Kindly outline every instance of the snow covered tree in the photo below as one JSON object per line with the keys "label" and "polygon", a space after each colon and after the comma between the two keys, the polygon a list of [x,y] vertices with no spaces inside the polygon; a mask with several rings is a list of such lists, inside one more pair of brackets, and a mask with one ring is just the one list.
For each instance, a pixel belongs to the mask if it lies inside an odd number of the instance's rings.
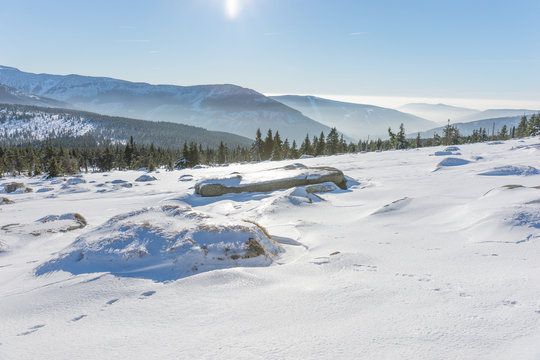
{"label": "snow covered tree", "polygon": [[529,119],[527,126],[527,132],[528,132],[527,136],[535,136],[540,134],[540,114],[533,114]]}

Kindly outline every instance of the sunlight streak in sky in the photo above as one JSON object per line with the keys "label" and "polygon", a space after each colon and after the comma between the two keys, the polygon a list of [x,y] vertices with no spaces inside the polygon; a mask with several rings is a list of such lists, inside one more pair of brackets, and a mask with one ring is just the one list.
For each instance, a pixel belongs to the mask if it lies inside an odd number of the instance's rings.
{"label": "sunlight streak in sky", "polygon": [[240,9],[240,0],[225,0],[225,8],[226,14],[228,18],[233,20],[236,19],[239,13]]}

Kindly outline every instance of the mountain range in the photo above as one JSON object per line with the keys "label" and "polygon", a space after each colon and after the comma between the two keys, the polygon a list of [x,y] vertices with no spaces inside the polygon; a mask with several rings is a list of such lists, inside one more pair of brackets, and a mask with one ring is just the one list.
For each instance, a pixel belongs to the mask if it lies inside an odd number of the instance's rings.
{"label": "mountain range", "polygon": [[493,119],[529,115],[539,112],[539,110],[521,109],[490,109],[482,111],[478,110],[442,104],[412,103],[397,108],[402,111],[435,121],[442,125],[446,125],[449,119],[452,123],[464,123],[488,119]]}
{"label": "mountain range", "polygon": [[264,133],[266,129],[279,130],[282,138],[296,139],[298,141],[304,138],[307,132],[317,134],[323,131],[328,134],[330,128],[309,118],[298,111],[253,90],[230,84],[185,86],[163,85],[153,85],[145,83],[137,83],[109,78],[74,75],[64,75],[36,74],[23,72],[15,68],[0,66],[0,83],[25,93],[48,98],[70,104],[72,108],[113,116],[132,117],[139,119],[157,121],[165,121],[201,127],[211,130],[231,132],[246,137],[254,138],[257,129],[261,128]]}
{"label": "mountain range", "polygon": [[371,137],[371,138],[384,137],[388,136],[388,127],[397,130],[402,122],[408,131],[420,131],[429,129],[438,126],[434,122],[409,114],[392,109],[382,107],[337,101],[322,98],[313,96],[303,96],[286,95],[282,96],[274,96],[273,99],[300,111],[305,115],[328,126],[334,126],[348,135],[357,139]]}
{"label": "mountain range", "polygon": [[[408,133],[432,134],[440,130],[439,125],[451,119],[452,123],[463,127],[463,135],[473,127],[492,127],[493,119],[507,119],[494,121],[499,130],[505,122],[509,127],[515,121],[514,117],[538,112],[525,109],[493,109],[482,111],[442,104],[411,103],[396,109],[330,100],[314,96],[285,95],[268,97],[254,90],[230,84],[184,86],[168,85],[153,85],[110,78],[75,75],[55,75],[24,72],[12,67],[0,66],[0,104],[19,104],[62,109],[59,114],[65,113],[66,109],[91,112],[96,116],[104,115],[126,119],[133,119],[180,124],[192,126],[220,132],[226,141],[232,144],[246,143],[246,138],[253,139],[258,128],[264,133],[268,129],[279,130],[281,137],[301,142],[307,133],[313,136],[329,132],[331,127],[335,127],[350,141],[376,137],[386,138],[388,127],[397,130],[402,122]],[[488,126],[475,122],[490,118]],[[190,135],[182,135],[182,139],[191,139]],[[215,137],[205,143],[216,143]],[[152,125],[143,125],[139,125],[149,130]],[[170,138],[165,143],[172,143]]]}
{"label": "mountain range", "polygon": [[446,124],[448,119],[452,121],[462,117],[478,113],[478,110],[461,107],[453,106],[441,103],[437,104],[419,103],[411,103],[397,108],[401,111],[415,115],[435,122],[441,124]]}

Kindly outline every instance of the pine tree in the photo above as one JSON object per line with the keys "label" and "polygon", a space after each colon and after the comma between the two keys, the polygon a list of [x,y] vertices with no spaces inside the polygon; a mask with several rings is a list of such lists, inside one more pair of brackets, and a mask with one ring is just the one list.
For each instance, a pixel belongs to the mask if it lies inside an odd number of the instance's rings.
{"label": "pine tree", "polygon": [[527,129],[528,135],[526,136],[536,136],[540,134],[540,114],[533,114],[535,115],[531,115],[527,124]]}
{"label": "pine tree", "polygon": [[395,135],[395,148],[398,149],[403,149],[407,148],[407,144],[405,132],[404,125],[405,124],[401,123],[399,128],[399,132]]}
{"label": "pine tree", "polygon": [[420,133],[418,133],[415,141],[415,146],[416,148],[420,148],[421,146],[421,140]]}
{"label": "pine tree", "polygon": [[316,156],[323,155],[325,154],[326,148],[325,137],[324,132],[321,131],[321,133],[319,137],[316,145],[315,154]]}
{"label": "pine tree", "polygon": [[290,152],[290,158],[295,159],[297,159],[299,156],[296,142],[294,139],[293,141]]}
{"label": "pine tree", "polygon": [[299,149],[300,155],[309,155],[312,153],[312,149],[311,142],[309,136],[309,134],[306,134],[306,136],[304,140]]}
{"label": "pine tree", "polygon": [[219,164],[223,164],[226,163],[227,159],[227,149],[223,142],[224,141],[221,141],[218,150],[217,157],[217,161]]}
{"label": "pine tree", "polygon": [[283,143],[282,149],[283,159],[290,159],[291,157],[291,149],[288,139],[287,137]]}
{"label": "pine tree", "polygon": [[524,115],[523,115],[520,120],[520,122],[517,128],[516,132],[516,136],[519,138],[521,138],[529,136],[528,134],[527,123],[527,117]]}
{"label": "pine tree", "polygon": [[274,160],[281,160],[283,159],[282,146],[283,144],[280,137],[279,132],[277,130],[273,140],[273,147],[271,155],[271,159]]}
{"label": "pine tree", "polygon": [[396,148],[396,134],[392,132],[391,127],[389,127],[388,130],[389,140],[390,148]]}
{"label": "pine tree", "polygon": [[273,142],[274,142],[273,137],[272,131],[270,128],[267,133],[267,135],[264,141],[264,145],[263,149],[264,149],[262,158],[265,160],[269,159],[271,156],[274,145]]}
{"label": "pine tree", "polygon": [[335,154],[338,152],[339,142],[339,135],[336,128],[334,126],[329,133],[327,137],[326,145],[327,153],[331,155]]}
{"label": "pine tree", "polygon": [[501,140],[506,140],[508,137],[508,133],[506,123],[501,129],[499,133],[498,138]]}
{"label": "pine tree", "polygon": [[49,161],[47,168],[48,178],[51,178],[60,176],[62,172],[62,170],[56,158],[52,157]]}
{"label": "pine tree", "polygon": [[262,139],[262,135],[260,129],[261,128],[257,129],[255,141],[252,143],[251,150],[251,157],[253,161],[261,161],[263,152],[264,150],[264,143]]}

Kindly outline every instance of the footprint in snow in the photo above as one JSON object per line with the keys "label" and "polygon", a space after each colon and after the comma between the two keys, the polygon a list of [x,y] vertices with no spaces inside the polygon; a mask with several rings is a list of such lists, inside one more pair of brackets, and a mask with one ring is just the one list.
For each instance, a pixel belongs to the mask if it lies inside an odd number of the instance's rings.
{"label": "footprint in snow", "polygon": [[508,306],[512,307],[516,305],[517,305],[517,301],[511,300],[505,300],[502,302],[504,306]]}
{"label": "footprint in snow", "polygon": [[110,305],[109,306],[117,302],[119,299],[113,299],[108,301],[107,300],[106,305]]}
{"label": "footprint in snow", "polygon": [[86,314],[81,314],[83,315],[80,315],[70,320],[72,322],[76,322],[84,318],[84,317],[88,317],[87,316]]}
{"label": "footprint in snow", "polygon": [[149,291],[142,293],[140,298],[139,296],[139,299],[143,299],[147,297],[149,297],[155,294],[157,292],[155,291]]}
{"label": "footprint in snow", "polygon": [[354,271],[364,271],[373,272],[377,272],[377,266],[372,265],[354,264],[352,265],[355,267]]}
{"label": "footprint in snow", "polygon": [[37,331],[41,328],[45,326],[45,324],[39,324],[32,327],[30,327],[28,331],[21,333],[17,334],[17,336],[25,336],[33,333]]}

